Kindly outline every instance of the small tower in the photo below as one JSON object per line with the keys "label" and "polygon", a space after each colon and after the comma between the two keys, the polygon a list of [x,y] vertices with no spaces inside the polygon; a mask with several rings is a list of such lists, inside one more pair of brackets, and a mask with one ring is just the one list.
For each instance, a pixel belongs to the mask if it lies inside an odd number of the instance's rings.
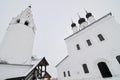
{"label": "small tower", "polygon": [[93,17],[92,13],[86,11],[86,17],[89,23],[93,23],[95,20],[94,15]]}
{"label": "small tower", "polygon": [[85,18],[83,18],[79,17],[78,23],[79,23],[80,30],[84,28],[88,25],[88,22],[86,22]]}
{"label": "small tower", "polygon": [[32,17],[33,15],[31,13],[31,6],[30,6],[23,11],[18,16],[14,18],[12,18],[11,23],[10,21],[9,26],[7,30],[1,46],[2,46],[0,50],[0,58],[5,61],[9,63],[16,64],[26,64],[30,61],[32,54],[33,45],[35,33],[35,29],[36,30],[34,22]]}
{"label": "small tower", "polygon": [[76,33],[78,31],[78,27],[75,25],[77,24],[72,21],[71,28],[72,26],[73,33]]}

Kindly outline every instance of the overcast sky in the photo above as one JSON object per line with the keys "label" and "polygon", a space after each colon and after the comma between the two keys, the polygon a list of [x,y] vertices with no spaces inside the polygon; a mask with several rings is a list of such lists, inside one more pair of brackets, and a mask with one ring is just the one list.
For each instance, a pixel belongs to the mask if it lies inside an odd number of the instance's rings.
{"label": "overcast sky", "polygon": [[8,26],[10,21],[11,21],[12,17],[16,17],[19,14],[26,8],[31,4],[32,4],[32,10],[34,21],[36,25],[37,29],[35,39],[33,53],[40,57],[44,57],[45,56],[48,61],[50,65],[48,69],[48,70],[53,77],[57,76],[55,65],[56,65],[67,55],[68,55],[65,42],[64,43],[64,38],[72,34],[71,26],[71,17],[76,24],[78,22],[78,18],[77,13],[79,13],[81,17],[85,17],[85,12],[84,10],[85,8],[88,12],[92,12],[96,19],[97,19],[105,15],[110,12],[114,15],[116,20],[120,23],[120,0],[0,0],[0,41],[2,41],[2,39]]}

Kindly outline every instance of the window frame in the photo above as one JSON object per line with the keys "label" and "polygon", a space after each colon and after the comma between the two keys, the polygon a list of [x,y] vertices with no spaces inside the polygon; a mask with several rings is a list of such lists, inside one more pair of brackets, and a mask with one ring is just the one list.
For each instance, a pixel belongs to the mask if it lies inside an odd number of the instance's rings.
{"label": "window frame", "polygon": [[66,76],[66,74],[64,70],[63,74],[65,78]]}
{"label": "window frame", "polygon": [[81,45],[77,44],[76,45],[77,50],[80,50],[80,46]]}
{"label": "window frame", "polygon": [[82,66],[85,74],[89,73],[88,67],[87,64],[83,64]]}
{"label": "window frame", "polygon": [[97,37],[98,37],[100,41],[104,41],[105,39],[102,34],[98,34]]}
{"label": "window frame", "polygon": [[66,71],[68,72],[68,76],[70,77],[71,76],[70,71]]}
{"label": "window frame", "polygon": [[87,39],[86,41],[88,46],[92,46],[92,43],[90,39]]}

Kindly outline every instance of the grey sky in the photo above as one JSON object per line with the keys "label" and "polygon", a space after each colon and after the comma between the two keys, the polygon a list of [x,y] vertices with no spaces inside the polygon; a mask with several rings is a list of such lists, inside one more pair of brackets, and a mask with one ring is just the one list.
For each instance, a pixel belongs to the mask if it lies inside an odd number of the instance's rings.
{"label": "grey sky", "polygon": [[50,64],[49,69],[48,69],[52,76],[56,76],[56,69],[54,68],[56,64],[62,60],[68,53],[67,52],[66,45],[64,41],[64,37],[65,38],[71,34],[72,34],[72,31],[70,26],[71,24],[71,17],[76,23],[78,19],[77,13],[79,13],[81,17],[85,17],[85,13],[84,9],[93,13],[96,19],[100,18],[101,17],[110,12],[112,12],[115,17],[115,18],[120,24],[120,0],[0,0],[0,40],[2,40],[2,38],[10,21],[11,21],[12,17],[16,17],[17,15],[21,13],[21,11],[31,4],[32,4],[32,10],[34,21],[36,25],[37,29],[34,46],[33,53],[41,57],[45,56],[48,61]]}

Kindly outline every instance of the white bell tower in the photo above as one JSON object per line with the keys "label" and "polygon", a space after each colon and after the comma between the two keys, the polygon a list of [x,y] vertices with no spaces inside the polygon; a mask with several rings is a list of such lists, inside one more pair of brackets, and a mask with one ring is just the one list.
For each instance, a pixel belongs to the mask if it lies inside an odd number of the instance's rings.
{"label": "white bell tower", "polygon": [[30,60],[32,55],[33,43],[34,42],[35,30],[36,30],[34,22],[32,17],[33,15],[31,13],[31,6],[30,6],[23,11],[16,17],[12,19],[7,30],[1,46],[2,46],[0,50],[0,59],[9,63],[14,64],[25,64],[29,63]]}

